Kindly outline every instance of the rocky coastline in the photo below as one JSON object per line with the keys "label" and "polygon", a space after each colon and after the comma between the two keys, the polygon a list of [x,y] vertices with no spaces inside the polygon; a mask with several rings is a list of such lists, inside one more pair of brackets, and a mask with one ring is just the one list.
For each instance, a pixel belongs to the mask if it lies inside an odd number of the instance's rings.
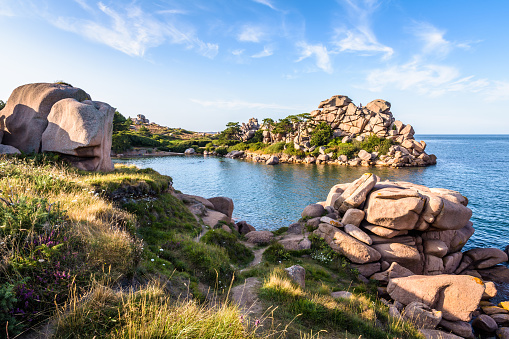
{"label": "rocky coastline", "polygon": [[[235,150],[225,155],[230,158],[241,158],[257,162],[264,162],[268,164],[287,163],[300,163],[335,164],[353,166],[416,167],[436,164],[436,156],[425,152],[427,142],[415,140],[414,136],[415,132],[412,126],[395,119],[390,109],[391,105],[388,101],[380,99],[373,100],[365,106],[356,106],[348,96],[335,95],[328,99],[324,100],[318,105],[318,109],[313,111],[309,115],[293,116],[286,122],[275,124],[267,120],[260,126],[257,119],[253,118],[246,124],[242,124],[240,135],[240,140],[247,141],[255,137],[257,131],[262,131],[263,142],[267,144],[286,143],[285,150],[290,143],[300,154],[292,155],[281,153],[267,155],[254,152],[246,152],[242,150]],[[342,147],[354,147],[353,144],[367,140],[371,135],[383,140],[389,140],[392,144],[386,151],[360,149],[353,155],[348,152],[342,151]],[[334,140],[337,147],[331,144],[322,146],[316,144],[315,136],[318,128],[330,131],[330,139]]]}
{"label": "rocky coastline", "polygon": [[[219,227],[228,232],[236,231],[245,236],[247,242],[260,246],[276,242],[289,251],[306,251],[311,249],[313,239],[320,238],[334,251],[345,257],[350,263],[350,268],[356,271],[360,280],[367,283],[376,281],[379,299],[388,306],[390,315],[414,323],[425,338],[488,338],[497,333],[500,338],[506,338],[509,330],[509,296],[506,292],[509,285],[508,246],[503,251],[496,248],[477,248],[461,251],[475,231],[471,220],[472,212],[468,207],[468,199],[458,192],[443,188],[430,188],[408,182],[381,181],[377,176],[367,173],[353,182],[338,184],[331,188],[326,200],[307,206],[302,212],[300,220],[290,225],[284,233],[257,230],[245,221],[232,223],[233,200],[222,197],[212,201],[200,197],[184,195],[178,196],[197,217],[203,218],[207,225]],[[287,269],[288,274],[297,284],[302,285],[307,271],[298,264]],[[348,299],[352,293],[342,291],[331,294]]]}

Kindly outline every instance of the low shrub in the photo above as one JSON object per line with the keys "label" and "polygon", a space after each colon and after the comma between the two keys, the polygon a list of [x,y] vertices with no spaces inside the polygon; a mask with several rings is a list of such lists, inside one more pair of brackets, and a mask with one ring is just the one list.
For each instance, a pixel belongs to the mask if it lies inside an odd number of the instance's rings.
{"label": "low shrub", "polygon": [[212,245],[216,245],[225,249],[230,259],[234,264],[241,265],[246,265],[251,262],[254,258],[253,252],[248,248],[244,245],[239,242],[236,236],[221,229],[215,229],[207,232],[201,239],[202,242]]}
{"label": "low shrub", "polygon": [[318,146],[327,145],[327,144],[332,136],[333,132],[331,126],[325,122],[321,122],[320,124],[316,126],[312,133],[311,132],[310,144],[314,146]]}
{"label": "low shrub", "polygon": [[290,252],[285,249],[280,243],[273,243],[265,250],[263,254],[263,258],[267,261],[271,263],[280,263],[286,260],[290,260],[291,256]]}
{"label": "low shrub", "polygon": [[265,148],[264,151],[265,154],[274,154],[281,153],[284,149],[286,144],[283,140],[283,142],[279,142],[271,145]]}

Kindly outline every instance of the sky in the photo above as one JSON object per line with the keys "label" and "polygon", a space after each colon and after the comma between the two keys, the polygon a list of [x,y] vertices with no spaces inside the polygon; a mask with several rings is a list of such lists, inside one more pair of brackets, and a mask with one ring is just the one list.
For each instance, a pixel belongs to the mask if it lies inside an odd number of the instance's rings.
{"label": "sky", "polygon": [[509,1],[447,0],[410,1],[406,0],[133,0],[0,0],[0,99],[6,101],[13,89],[26,83],[64,81],[85,90],[96,100],[109,103],[126,117],[141,114],[162,125],[200,131],[221,131],[228,122],[247,122],[250,117],[278,119],[316,109],[320,101],[338,94],[349,96],[356,104],[366,104],[373,99],[385,99],[392,104],[392,112],[396,119],[412,124],[417,134],[508,134],[509,127]]}

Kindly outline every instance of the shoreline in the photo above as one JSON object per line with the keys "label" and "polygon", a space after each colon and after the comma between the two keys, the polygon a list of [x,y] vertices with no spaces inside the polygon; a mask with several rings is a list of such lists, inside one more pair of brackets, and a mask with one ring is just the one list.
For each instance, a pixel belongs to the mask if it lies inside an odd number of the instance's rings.
{"label": "shoreline", "polygon": [[[210,157],[227,158],[262,163],[269,165],[275,165],[280,163],[291,164],[305,164],[330,165],[356,167],[390,167],[394,168],[411,167],[426,167],[436,165],[436,160],[433,164],[421,163],[416,164],[408,163],[396,163],[390,164],[380,160],[363,160],[359,158],[355,158],[347,161],[342,161],[338,159],[322,160],[312,157],[300,158],[295,156],[282,153],[270,154],[262,154],[254,152],[235,151],[231,152],[224,156],[213,154],[202,153],[189,154],[174,152],[158,151],[148,152],[145,148],[144,150],[127,152],[119,154],[111,154],[112,159],[146,158],[172,156],[189,156]],[[274,159],[273,157],[277,158],[277,163],[266,163]]]}

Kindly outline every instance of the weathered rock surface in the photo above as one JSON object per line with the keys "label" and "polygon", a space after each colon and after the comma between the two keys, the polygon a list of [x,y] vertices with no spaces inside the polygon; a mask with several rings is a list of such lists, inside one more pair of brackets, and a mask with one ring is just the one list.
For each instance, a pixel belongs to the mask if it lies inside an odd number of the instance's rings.
{"label": "weathered rock surface", "polygon": [[416,274],[422,273],[423,269],[423,262],[420,254],[417,248],[403,244],[397,243],[387,243],[383,244],[378,244],[371,246],[381,254],[382,259],[390,263],[397,262],[402,266],[410,270]]}
{"label": "weathered rock surface", "polygon": [[409,277],[400,278],[396,278],[389,281],[388,292],[392,298],[406,305],[414,301],[422,302],[432,308],[443,312],[443,318],[452,321],[470,321],[472,312],[476,311],[485,288],[481,280],[470,276],[443,275],[431,276],[414,275]]}
{"label": "weathered rock surface", "polygon": [[494,333],[498,328],[498,326],[494,319],[487,315],[483,314],[482,314],[475,318],[472,323],[472,327],[480,331],[488,333]]}
{"label": "weathered rock surface", "polygon": [[334,208],[339,211],[340,214],[344,214],[348,209],[353,208],[359,208],[365,201],[367,195],[375,185],[377,181],[377,177],[370,173],[366,173],[347,187],[340,197],[336,200],[334,204]]}
{"label": "weathered rock surface", "polygon": [[293,265],[293,266],[286,268],[285,269],[285,270],[288,274],[300,287],[304,288],[305,286],[305,276],[306,272],[304,268],[302,266],[298,265]]}
{"label": "weathered rock surface", "polygon": [[350,224],[359,227],[361,223],[365,216],[365,212],[364,211],[359,209],[351,208],[346,211],[341,221],[342,224],[345,225]]}
{"label": "weathered rock surface", "polygon": [[21,154],[20,150],[12,146],[8,145],[4,145],[0,144],[0,154]]}
{"label": "weathered rock surface", "polygon": [[333,250],[344,255],[353,262],[359,264],[363,264],[380,260],[381,256],[379,252],[360,241],[341,231],[337,228],[328,224],[320,224],[318,229],[313,233],[325,240]]}
{"label": "weathered rock surface", "polygon": [[307,217],[311,218],[320,217],[325,213],[325,209],[322,205],[318,204],[311,204],[304,208],[303,212],[301,214],[302,218]]}
{"label": "weathered rock surface", "polygon": [[61,100],[71,98],[79,102],[90,100],[90,96],[81,89],[61,84],[39,83],[34,83],[21,86],[14,90],[7,101],[6,105],[0,112],[0,127],[4,132],[2,143],[13,146],[26,153],[40,152],[41,146],[42,136],[48,125],[47,118],[54,104]]}
{"label": "weathered rock surface", "polygon": [[66,98],[55,103],[46,118],[48,124],[41,137],[41,152],[56,152],[62,154],[77,168],[89,171],[112,171],[113,167],[110,156],[111,151],[114,108],[105,103],[87,100],[80,102],[72,98]]}
{"label": "weathered rock surface", "polygon": [[356,226],[349,224],[348,224],[344,226],[344,232],[358,240],[370,245],[372,244],[372,239],[363,231]]}
{"label": "weathered rock surface", "polygon": [[207,199],[213,205],[215,210],[222,213],[226,215],[231,219],[233,212],[234,208],[234,204],[232,199],[227,197],[215,197]]}
{"label": "weathered rock surface", "polygon": [[274,236],[272,232],[268,231],[252,231],[248,233],[245,236],[248,242],[256,244],[260,244],[264,245],[270,243]]}
{"label": "weathered rock surface", "polygon": [[254,227],[246,222],[247,221],[240,221],[236,223],[236,224],[239,233],[244,235],[250,232],[255,231],[256,231],[255,227]]}
{"label": "weathered rock surface", "polygon": [[311,247],[311,242],[307,237],[300,234],[288,234],[288,235],[284,237],[280,240],[278,242],[283,245],[283,247],[287,250],[291,250],[293,251],[310,249]]}
{"label": "weathered rock surface", "polygon": [[266,162],[267,165],[275,165],[279,164],[279,158],[276,156],[271,156]]}
{"label": "weathered rock surface", "polygon": [[354,295],[350,292],[346,291],[336,291],[331,293],[331,296],[336,299],[349,299]]}
{"label": "weathered rock surface", "polygon": [[439,324],[439,325],[448,331],[449,331],[455,334],[464,338],[474,338],[472,327],[468,322],[460,321],[449,321],[444,319],[443,318]]}
{"label": "weathered rock surface", "polygon": [[462,339],[462,338],[454,334],[444,332],[439,330],[429,329],[420,329],[419,332],[427,339]]}
{"label": "weathered rock surface", "polygon": [[413,323],[417,328],[424,329],[434,329],[439,324],[442,319],[442,312],[431,309],[429,306],[420,302],[412,302],[406,306],[403,313],[403,318]]}

